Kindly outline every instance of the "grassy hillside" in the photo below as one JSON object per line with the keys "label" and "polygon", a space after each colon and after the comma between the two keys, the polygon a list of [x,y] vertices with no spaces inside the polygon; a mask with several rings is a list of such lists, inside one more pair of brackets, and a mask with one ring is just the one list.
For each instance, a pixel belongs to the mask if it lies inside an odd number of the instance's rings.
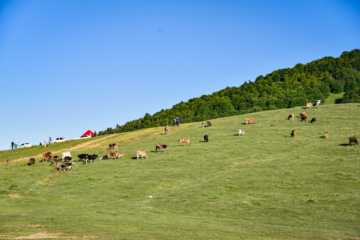
{"label": "grassy hillside", "polygon": [[[50,147],[38,147],[0,152],[0,238],[6,239],[24,236],[90,239],[360,239],[360,145],[348,146],[348,138],[355,135],[360,141],[360,104],[340,104],[335,105],[323,105],[316,109],[296,108],[261,112],[212,120],[213,126],[201,129],[201,122],[185,124],[175,128],[167,135],[163,135],[163,128],[154,128],[131,132],[102,136],[97,138],[54,144]],[[49,150],[60,154],[65,150],[70,150],[73,156],[83,153],[105,154],[107,145],[112,142],[121,143],[119,152],[125,153],[125,159],[109,160],[99,160],[87,165],[79,162],[68,172],[56,172],[51,164],[39,162],[41,153]],[[293,120],[286,120],[290,113],[297,115],[305,110],[310,118],[317,117],[317,123],[301,122],[297,117]],[[136,159],[136,150],[145,150],[149,154],[149,159]],[[155,144],[168,143],[168,148],[163,152],[155,153]],[[191,137],[191,146],[181,146],[177,139]],[[253,117],[258,123],[251,125],[244,125],[245,117]],[[33,155],[37,161],[33,167],[26,164]],[[238,136],[238,128],[244,129],[247,136]],[[209,143],[202,142],[205,134],[209,135]],[[323,137],[326,130],[331,134],[329,140]],[[294,128],[298,133],[293,139],[290,134]],[[13,160],[9,166],[4,164],[7,159]],[[274,127],[274,120],[279,121],[279,126]]]}
{"label": "grassy hillside", "polygon": [[334,104],[341,103],[342,99],[344,95],[344,92],[337,94],[331,93],[329,97],[326,99],[325,104]]}

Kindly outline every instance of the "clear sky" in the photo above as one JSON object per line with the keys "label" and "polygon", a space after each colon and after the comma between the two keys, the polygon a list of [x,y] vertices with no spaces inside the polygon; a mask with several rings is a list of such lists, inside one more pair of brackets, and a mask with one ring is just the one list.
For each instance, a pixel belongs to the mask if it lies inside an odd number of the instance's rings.
{"label": "clear sky", "polygon": [[0,150],[9,149],[11,141],[26,142],[37,144],[50,137],[77,138],[88,129],[98,131],[142,117],[147,113],[152,114],[163,109],[167,109],[180,102],[218,91],[229,86],[240,86],[246,81],[282,68],[292,68],[298,63],[306,63],[327,56],[339,57],[342,52],[360,48],[360,1],[356,0],[253,0],[143,0],[0,0]]}

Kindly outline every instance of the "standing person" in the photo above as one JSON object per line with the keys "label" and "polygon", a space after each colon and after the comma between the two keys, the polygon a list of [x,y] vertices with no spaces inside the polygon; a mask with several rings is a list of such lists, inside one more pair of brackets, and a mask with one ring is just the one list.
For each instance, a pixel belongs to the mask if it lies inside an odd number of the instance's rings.
{"label": "standing person", "polygon": [[17,148],[18,144],[17,140],[16,142],[15,140],[14,146],[15,150]]}
{"label": "standing person", "polygon": [[173,126],[175,126],[176,122],[175,118],[174,120],[173,118],[172,125]]}
{"label": "standing person", "polygon": [[180,118],[178,117],[176,117],[176,125],[179,126],[180,120]]}
{"label": "standing person", "polygon": [[49,146],[51,146],[51,140],[52,140],[50,136],[49,138]]}
{"label": "standing person", "polygon": [[11,145],[12,151],[14,148],[14,142],[12,140]]}
{"label": "standing person", "polygon": [[169,126],[167,124],[165,127],[165,136],[167,134],[169,130]]}
{"label": "standing person", "polygon": [[45,139],[44,140],[44,147],[46,147],[47,143]]}

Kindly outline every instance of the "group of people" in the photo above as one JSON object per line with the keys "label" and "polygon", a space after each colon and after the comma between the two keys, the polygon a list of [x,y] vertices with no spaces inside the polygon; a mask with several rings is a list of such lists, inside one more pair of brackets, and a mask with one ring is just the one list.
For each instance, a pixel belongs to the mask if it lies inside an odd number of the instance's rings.
{"label": "group of people", "polygon": [[[175,125],[179,126],[180,122],[180,118],[179,117],[175,117],[177,118],[173,119],[172,124],[172,126],[176,126]],[[169,127],[167,124],[165,127],[165,136],[169,131]]]}
{"label": "group of people", "polygon": [[[47,142],[45,138],[44,140],[44,147],[48,146],[47,145]],[[51,137],[49,137],[49,146],[51,146],[51,141],[52,141]],[[40,144],[41,146],[41,143]]]}
{"label": "group of people", "polygon": [[175,117],[177,118],[173,119],[172,124],[172,126],[176,126],[175,125],[179,126],[180,122],[180,118],[179,117]]}

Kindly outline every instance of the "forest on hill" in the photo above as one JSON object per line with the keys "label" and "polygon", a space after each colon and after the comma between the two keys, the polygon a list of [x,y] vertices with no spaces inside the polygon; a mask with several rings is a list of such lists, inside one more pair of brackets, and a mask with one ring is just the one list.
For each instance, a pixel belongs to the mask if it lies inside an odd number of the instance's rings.
{"label": "forest on hill", "polygon": [[212,94],[190,99],[186,102],[181,102],[175,105],[170,109],[162,110],[152,115],[146,113],[144,117],[139,119],[130,121],[122,125],[118,125],[114,128],[109,127],[104,131],[100,131],[99,135],[110,133],[115,133],[132,131],[145,128],[163,126],[169,124],[177,117],[181,118],[181,123],[185,123],[236,115],[267,110],[290,108],[298,106],[305,106],[307,102],[315,103],[317,99],[323,101],[332,93],[340,93],[345,92],[344,96],[338,103],[347,103],[360,102],[360,49],[355,49],[349,52],[343,52],[339,58],[327,57],[304,64],[299,63],[292,68],[279,69],[265,76],[259,75],[254,82],[250,81],[245,83],[239,87],[228,87]]}

